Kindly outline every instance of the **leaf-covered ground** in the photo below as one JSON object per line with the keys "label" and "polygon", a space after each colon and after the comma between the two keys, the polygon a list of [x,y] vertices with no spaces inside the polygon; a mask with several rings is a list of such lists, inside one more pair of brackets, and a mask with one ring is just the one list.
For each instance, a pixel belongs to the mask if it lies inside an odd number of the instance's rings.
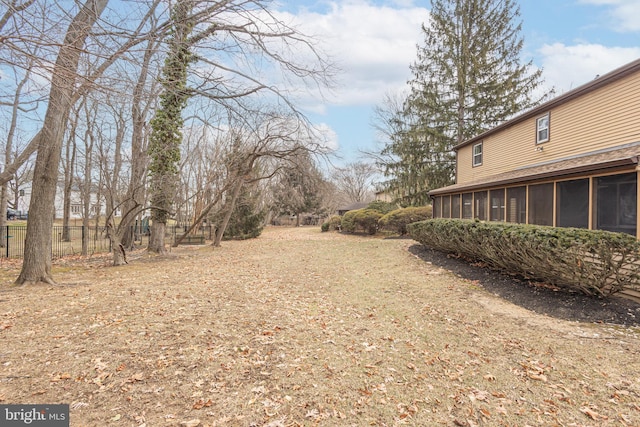
{"label": "leaf-covered ground", "polygon": [[105,260],[56,263],[55,276],[60,286],[8,287],[17,274],[16,266],[3,261],[0,282],[0,403],[70,403],[72,426],[437,426],[640,426],[640,329],[611,324],[568,321],[535,313],[495,296],[476,281],[456,275],[411,253],[412,240],[371,238],[319,232],[317,228],[270,228],[258,240],[223,243],[223,248],[184,248],[154,259],[137,254],[126,267],[110,268]]}

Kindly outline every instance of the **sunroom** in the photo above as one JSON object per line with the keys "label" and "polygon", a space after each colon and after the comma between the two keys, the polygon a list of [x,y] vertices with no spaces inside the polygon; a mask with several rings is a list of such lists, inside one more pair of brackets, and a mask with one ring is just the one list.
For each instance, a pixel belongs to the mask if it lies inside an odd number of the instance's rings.
{"label": "sunroom", "polygon": [[627,233],[640,238],[637,222],[638,214],[638,162],[640,154],[640,143],[634,143],[530,166],[464,184],[457,184],[431,191],[434,218],[451,218],[476,219],[484,221],[503,221],[517,223],[604,230]]}

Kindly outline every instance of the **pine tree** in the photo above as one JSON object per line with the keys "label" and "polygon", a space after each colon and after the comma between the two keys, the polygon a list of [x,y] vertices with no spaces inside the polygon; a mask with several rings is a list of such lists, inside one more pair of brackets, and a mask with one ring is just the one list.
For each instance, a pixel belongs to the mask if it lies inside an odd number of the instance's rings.
{"label": "pine tree", "polygon": [[223,235],[223,240],[228,240],[233,239],[242,240],[259,237],[263,229],[266,213],[264,209],[260,208],[260,200],[261,196],[257,184],[249,186],[244,186],[239,196],[228,224]]}
{"label": "pine tree", "polygon": [[452,149],[456,145],[493,127],[521,112],[538,105],[546,95],[534,96],[542,83],[541,70],[532,70],[532,62],[521,64],[522,43],[519,5],[512,0],[431,0],[430,24],[423,26],[424,44],[418,47],[417,61],[411,66],[413,77],[409,84],[410,92],[401,110],[395,113],[398,130],[382,153],[396,160],[385,164],[389,187],[404,199],[406,204],[424,204],[429,190],[453,183],[455,163]]}

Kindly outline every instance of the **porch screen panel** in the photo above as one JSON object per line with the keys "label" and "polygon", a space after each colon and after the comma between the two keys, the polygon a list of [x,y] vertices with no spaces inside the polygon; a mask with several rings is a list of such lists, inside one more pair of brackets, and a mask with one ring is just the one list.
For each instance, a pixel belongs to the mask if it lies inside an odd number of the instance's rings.
{"label": "porch screen panel", "polygon": [[445,218],[450,218],[451,216],[451,207],[450,203],[451,197],[449,196],[443,196],[442,199],[442,217]]}
{"label": "porch screen panel", "polygon": [[462,218],[465,219],[472,219],[473,215],[473,197],[472,193],[466,193],[462,195],[462,201],[463,205],[462,210]]}
{"label": "porch screen panel", "polygon": [[506,221],[513,223],[526,223],[526,187],[522,186],[523,187],[513,187],[507,189],[506,212]]}
{"label": "porch screen panel", "polygon": [[556,192],[557,201],[556,202],[557,209],[556,224],[560,227],[565,227],[588,228],[589,220],[589,179],[581,179],[579,180],[564,181],[557,183]]}
{"label": "porch screen panel", "polygon": [[487,191],[481,192],[474,192],[474,218],[481,220],[487,220]]}
{"label": "porch screen panel", "polygon": [[451,198],[451,218],[460,218],[461,216],[461,210],[460,212],[461,204],[461,197],[458,193],[457,195],[452,195]]}
{"label": "porch screen panel", "polygon": [[636,235],[637,220],[636,215],[636,211],[637,201],[636,197],[637,185],[637,177],[635,173],[596,178],[596,228],[603,230],[626,233]]}
{"label": "porch screen panel", "polygon": [[490,204],[490,221],[504,221],[505,217],[505,192],[504,188],[499,190],[492,190],[489,192]]}
{"label": "porch screen panel", "polygon": [[441,218],[442,216],[441,203],[442,205],[442,197],[435,197],[433,200],[432,212],[433,218]]}
{"label": "porch screen panel", "polygon": [[552,226],[553,224],[553,183],[547,184],[529,185],[529,198],[528,202],[529,208],[529,223],[532,224]]}

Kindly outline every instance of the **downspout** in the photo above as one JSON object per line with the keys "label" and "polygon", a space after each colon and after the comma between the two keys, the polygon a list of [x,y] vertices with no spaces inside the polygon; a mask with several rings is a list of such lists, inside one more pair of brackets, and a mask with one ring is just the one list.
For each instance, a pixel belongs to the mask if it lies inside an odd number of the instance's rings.
{"label": "downspout", "polygon": [[630,160],[636,165],[635,169],[636,173],[636,238],[640,240],[640,227],[638,227],[638,218],[640,218],[640,185],[637,184],[640,182],[640,156],[635,156]]}

